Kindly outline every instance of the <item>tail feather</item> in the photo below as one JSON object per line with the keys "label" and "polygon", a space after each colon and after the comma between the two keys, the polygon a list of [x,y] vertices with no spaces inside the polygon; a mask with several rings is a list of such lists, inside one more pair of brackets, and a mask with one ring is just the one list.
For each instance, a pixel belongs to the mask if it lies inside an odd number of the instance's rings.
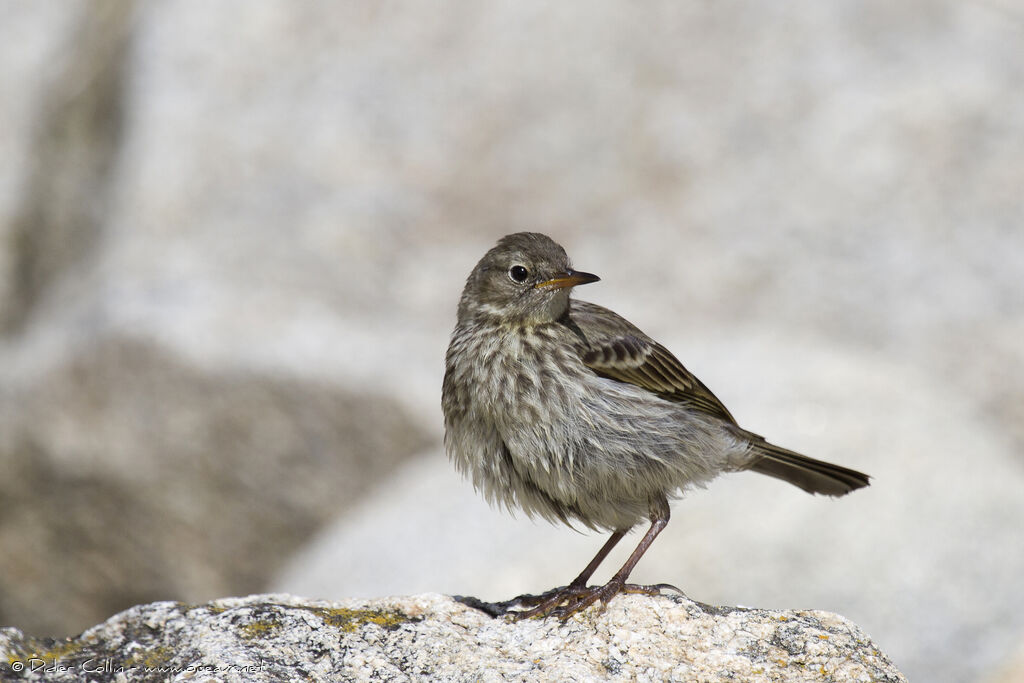
{"label": "tail feather", "polygon": [[763,474],[786,481],[810,493],[834,496],[842,496],[852,491],[869,485],[870,477],[860,472],[837,465],[813,459],[762,440],[752,444],[757,457],[748,469]]}

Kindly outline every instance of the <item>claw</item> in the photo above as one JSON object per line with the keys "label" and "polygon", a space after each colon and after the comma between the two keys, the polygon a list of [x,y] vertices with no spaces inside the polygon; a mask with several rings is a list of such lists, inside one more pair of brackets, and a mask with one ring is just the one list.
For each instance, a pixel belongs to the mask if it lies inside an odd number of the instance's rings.
{"label": "claw", "polygon": [[522,596],[508,602],[523,605],[532,605],[530,609],[506,612],[506,617],[513,622],[531,618],[543,618],[554,616],[564,622],[574,615],[579,613],[600,601],[603,610],[614,596],[620,593],[642,594],[654,596],[661,593],[661,585],[648,585],[626,584],[614,579],[601,586],[575,586],[571,585],[554,589],[538,596]]}

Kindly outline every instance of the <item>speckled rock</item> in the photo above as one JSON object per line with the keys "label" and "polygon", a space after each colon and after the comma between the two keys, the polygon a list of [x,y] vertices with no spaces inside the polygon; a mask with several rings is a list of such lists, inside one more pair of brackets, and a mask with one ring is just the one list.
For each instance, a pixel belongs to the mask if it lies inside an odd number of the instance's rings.
{"label": "speckled rock", "polygon": [[236,681],[436,680],[558,680],[903,681],[907,680],[859,627],[841,616],[821,611],[779,611],[705,606],[680,596],[619,596],[602,612],[592,609],[564,623],[551,619],[509,623],[447,596],[428,594],[406,597],[319,603],[281,594],[225,599],[202,605],[162,602],[134,607],[74,638],[58,641],[33,639],[12,628],[0,630],[0,675],[4,680],[93,681],[208,680]]}

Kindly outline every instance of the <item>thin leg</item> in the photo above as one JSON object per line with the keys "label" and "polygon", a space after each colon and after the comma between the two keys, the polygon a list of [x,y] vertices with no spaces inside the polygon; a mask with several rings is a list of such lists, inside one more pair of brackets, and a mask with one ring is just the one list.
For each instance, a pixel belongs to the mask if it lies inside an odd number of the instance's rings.
{"label": "thin leg", "polygon": [[586,583],[602,561],[624,535],[625,531],[616,531],[581,574],[569,586],[538,596],[543,600],[534,608],[513,614],[515,620],[537,616],[544,617],[553,614],[564,620],[588,607],[599,600],[606,605],[616,594],[621,592],[657,595],[660,591],[660,586],[644,586],[627,584],[626,581],[638,562],[669,521],[670,513],[667,501],[663,498],[652,503],[651,514],[651,525],[632,554],[606,585],[597,587],[587,587]]}
{"label": "thin leg", "polygon": [[586,588],[587,582],[602,562],[610,552],[625,535],[628,530],[616,530],[583,571],[567,586],[562,586],[538,595],[522,595],[502,604],[532,607],[529,611],[517,613],[521,615],[533,615],[550,609],[565,601],[568,594]]}
{"label": "thin leg", "polygon": [[658,514],[652,514],[651,525],[637,547],[624,564],[611,580],[609,584],[617,582],[622,586],[638,562],[669,521],[670,514],[667,501],[657,508]]}
{"label": "thin leg", "polygon": [[576,579],[571,582],[570,586],[585,586],[595,571],[611,551],[625,535],[628,530],[616,530],[587,566]]}

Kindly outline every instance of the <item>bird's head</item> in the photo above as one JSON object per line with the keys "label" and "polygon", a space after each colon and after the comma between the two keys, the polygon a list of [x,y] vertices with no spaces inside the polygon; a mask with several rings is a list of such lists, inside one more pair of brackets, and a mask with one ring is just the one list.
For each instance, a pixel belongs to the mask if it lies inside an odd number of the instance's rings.
{"label": "bird's head", "polygon": [[571,287],[600,280],[596,275],[573,270],[564,249],[549,237],[539,233],[522,232],[504,236],[477,264],[467,280],[459,306],[458,315],[460,321],[476,318],[493,318],[507,324],[534,325],[552,322],[560,318],[567,310]]}

